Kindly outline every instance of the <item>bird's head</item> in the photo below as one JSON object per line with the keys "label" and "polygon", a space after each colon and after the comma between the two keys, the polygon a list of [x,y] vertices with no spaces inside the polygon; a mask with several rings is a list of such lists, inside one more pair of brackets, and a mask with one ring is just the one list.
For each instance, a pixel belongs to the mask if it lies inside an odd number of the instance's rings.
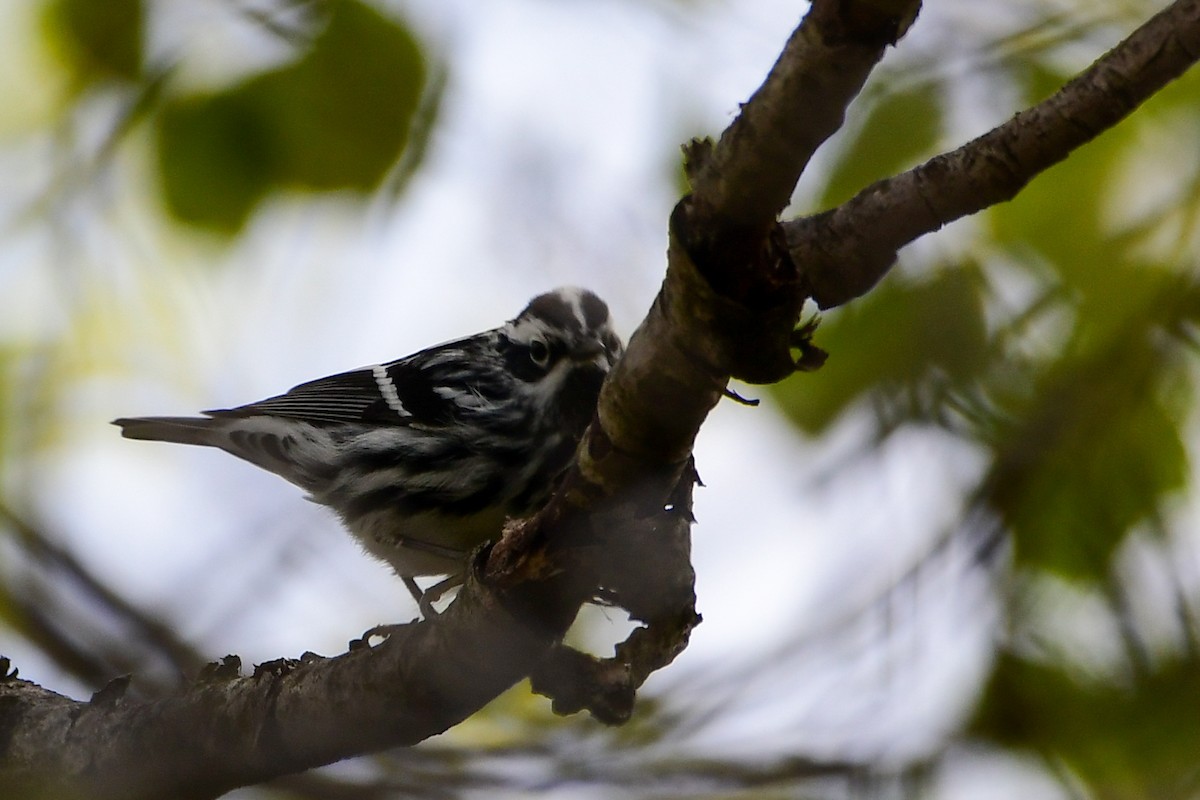
{"label": "bird's head", "polygon": [[505,344],[505,357],[514,375],[527,384],[544,406],[553,403],[565,404],[590,418],[603,379],[622,352],[623,344],[613,329],[608,305],[590,290],[566,286],[535,297],[517,317],[507,323],[500,331]]}

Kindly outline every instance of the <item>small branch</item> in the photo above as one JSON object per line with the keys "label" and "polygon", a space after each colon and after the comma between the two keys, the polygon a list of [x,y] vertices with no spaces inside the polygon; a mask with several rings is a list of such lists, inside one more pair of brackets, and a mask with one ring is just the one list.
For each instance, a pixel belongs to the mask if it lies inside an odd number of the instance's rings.
{"label": "small branch", "polygon": [[936,157],[906,173],[873,184],[835,210],[785,223],[789,249],[821,308],[837,306],[868,291],[890,268],[900,247],[955,220],[1014,197],[1033,177],[1066,158],[1072,151],[1118,123],[1161,88],[1185,72],[1200,56],[1200,0],[1178,0],[1150,20],[1048,99],[954,151]]}

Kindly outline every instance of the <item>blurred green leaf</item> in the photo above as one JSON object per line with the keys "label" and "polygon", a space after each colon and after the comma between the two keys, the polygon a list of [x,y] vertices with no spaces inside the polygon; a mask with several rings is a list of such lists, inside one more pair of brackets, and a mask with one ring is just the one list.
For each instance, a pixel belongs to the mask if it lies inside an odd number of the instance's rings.
{"label": "blurred green leaf", "polygon": [[1054,669],[1009,657],[1000,660],[971,729],[974,734],[1006,746],[1030,749],[1063,763],[1092,790],[1094,797],[1115,800],[1194,798],[1200,789],[1200,727],[1197,723],[1197,711],[1200,707],[1200,663],[1185,659],[1123,686],[1081,685]]}
{"label": "blurred green leaf", "polygon": [[992,226],[995,239],[1015,252],[1017,263],[1021,263],[1026,255],[1037,254],[1071,284],[1085,286],[1096,277],[1096,270],[1108,260],[1107,238],[1100,228],[1100,205],[1109,189],[1115,161],[1124,145],[1111,131],[1106,136],[1073,154],[1065,161],[1051,168],[1022,191],[1018,202],[1005,203],[987,210],[985,218]]}
{"label": "blurred green leaf", "polygon": [[163,110],[158,128],[160,167],[168,209],[180,220],[231,232],[240,227],[263,195],[272,188],[368,190],[376,186],[405,150],[411,120],[421,96],[426,71],[418,44],[405,29],[354,0],[334,0],[328,25],[303,57],[286,67],[260,75],[218,94],[173,100]]}
{"label": "blurred green leaf", "polygon": [[424,61],[417,44],[407,31],[360,3],[342,0],[333,4],[334,12],[328,26],[304,59],[289,68],[262,76],[247,87],[248,94],[260,102],[277,134],[276,181],[314,189],[355,188],[365,190],[373,188],[401,154],[408,138],[410,119],[420,99],[425,73]]}
{"label": "blurred green leaf", "polygon": [[261,111],[242,94],[230,93],[175,101],[164,108],[159,119],[160,168],[167,205],[176,217],[185,222],[208,226],[232,232],[240,227],[269,187],[274,173],[275,143],[262,118]]}
{"label": "blurred green leaf", "polygon": [[[1129,164],[1144,155],[1154,127],[1168,125],[1173,131],[1193,120],[1200,77],[1192,71],[1161,90],[1125,122],[1105,132],[1030,183],[1015,201],[988,208],[983,217],[991,226],[996,241],[1014,254],[1014,262],[1048,266],[1074,292],[1086,294],[1107,293],[1119,303],[1123,288],[1114,286],[1116,264],[1146,250],[1139,246],[1170,229],[1169,219],[1144,219],[1145,230],[1127,230],[1132,222],[1120,204],[1121,192],[1128,191]],[[1170,207],[1180,214],[1187,214],[1187,201],[1196,202],[1194,162],[1183,162],[1176,187],[1163,184],[1154,188],[1169,198]],[[1043,99],[1065,76],[1029,68],[1034,85],[1028,90],[1033,99]],[[1186,250],[1187,235],[1177,235],[1180,247]]]}
{"label": "blurred green leaf", "polygon": [[892,275],[869,294],[829,316],[818,330],[814,343],[831,353],[828,362],[810,381],[798,376],[773,388],[785,412],[802,428],[811,433],[822,431],[863,394],[875,388],[912,387],[934,374],[963,384],[986,365],[987,341],[978,273],[969,265],[940,270],[931,280],[917,283]]}
{"label": "blurred green leaf", "polygon": [[142,59],[143,13],[141,0],[52,0],[47,8],[46,23],[52,38],[59,43],[79,84],[86,85],[96,80],[112,78],[135,80],[141,74]]}
{"label": "blurred green leaf", "polygon": [[1015,264],[1030,261],[1036,266],[1047,263],[1073,291],[1086,293],[1100,287],[1109,265],[1123,257],[1124,246],[1114,240],[1114,233],[1105,223],[1105,207],[1111,200],[1120,166],[1137,144],[1140,119],[1136,117],[1108,131],[1045,172],[1023,189],[1018,200],[992,207],[983,216],[991,226],[996,240],[1015,254]]}
{"label": "blurred green leaf", "polygon": [[1021,90],[1023,105],[1030,106],[1042,102],[1060,89],[1073,77],[1073,73],[1063,70],[1060,65],[1053,63],[1053,59],[1020,57],[1009,59],[1007,64],[1013,77]]}
{"label": "blurred green leaf", "polygon": [[1182,488],[1188,476],[1188,457],[1181,439],[1178,420],[1182,418],[1183,392],[1165,397],[1160,385],[1168,373],[1162,357],[1143,337],[1131,336],[1093,354],[1056,361],[1029,392],[1025,406],[1007,408],[1010,422],[996,440],[995,462],[985,490],[990,503],[1001,513],[1015,534],[1017,562],[1048,569],[1068,578],[1096,580],[1108,577],[1112,553],[1133,525],[1153,515],[1167,493]]}
{"label": "blurred green leaf", "polygon": [[854,140],[840,156],[819,201],[822,208],[832,207],[852,197],[869,184],[907,169],[932,154],[940,136],[942,127],[942,108],[936,84],[924,84],[917,88],[886,95],[873,106]]}
{"label": "blurred green leaf", "polygon": [[1178,119],[1177,114],[1181,113],[1190,117],[1196,113],[1196,99],[1200,94],[1200,72],[1192,68],[1154,94],[1138,109],[1138,116],[1131,118],[1143,121],[1161,121],[1165,119],[1173,122]]}

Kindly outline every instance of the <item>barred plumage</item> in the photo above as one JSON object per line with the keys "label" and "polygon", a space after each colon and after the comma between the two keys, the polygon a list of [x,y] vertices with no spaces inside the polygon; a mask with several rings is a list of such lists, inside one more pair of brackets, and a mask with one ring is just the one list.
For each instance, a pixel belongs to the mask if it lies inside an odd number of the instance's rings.
{"label": "barred plumage", "polygon": [[499,533],[506,517],[526,516],[544,504],[592,416],[602,380],[622,350],[604,302],[588,290],[564,288],[535,297],[518,316],[501,327],[424,350],[408,357],[300,384],[284,394],[236,408],[206,411],[204,418],[146,417],[114,420],[126,438],[215,446],[279,475],[304,489],[312,500],[333,508],[368,551],[389,563],[412,589],[412,576],[458,574],[468,550]]}

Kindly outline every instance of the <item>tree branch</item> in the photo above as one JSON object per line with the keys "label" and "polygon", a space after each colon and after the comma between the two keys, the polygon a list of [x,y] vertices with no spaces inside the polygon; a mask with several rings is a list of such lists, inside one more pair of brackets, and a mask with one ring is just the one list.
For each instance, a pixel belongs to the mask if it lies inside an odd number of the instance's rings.
{"label": "tree branch", "polygon": [[709,207],[711,215],[731,227],[759,229],[774,221],[790,199],[799,177],[817,148],[842,126],[846,106],[856,97],[887,46],[896,42],[906,31],[920,9],[920,0],[817,0],[788,40],[770,74],[715,144],[700,142],[691,144],[687,168],[695,200]]}
{"label": "tree branch", "polygon": [[[671,230],[713,289],[719,294],[754,311],[781,305],[780,313],[794,322],[808,290],[790,264],[781,239],[774,238],[779,216],[815,150],[843,124],[846,106],[855,98],[889,44],[894,44],[914,21],[921,5],[919,0],[816,0],[785,46],[769,75],[714,146],[710,140],[695,140],[685,148],[685,166],[693,191],[676,209]],[[771,382],[787,375],[787,347],[775,350],[776,367],[763,374],[736,375],[752,382]]]}
{"label": "tree branch", "polygon": [[1130,114],[1138,106],[1200,59],[1200,0],[1178,0],[1151,19],[1045,101],[1012,117],[1009,121],[952,152],[940,155],[905,173],[873,184],[836,209],[785,223],[788,249],[801,269],[814,298],[822,308],[836,307],[868,291],[888,271],[902,246],[957,219],[1013,198],[1030,180]]}
{"label": "tree branch", "polygon": [[242,676],[236,656],[210,668],[187,689],[150,702],[133,702],[123,695],[128,680],[115,682],[85,703],[64,698],[13,676],[0,682],[0,742],[4,749],[0,781],[5,796],[28,796],[24,791],[94,798],[216,797],[227,789],[386,747],[416,743],[459,722],[530,672],[554,640],[555,631],[540,630],[505,612],[473,578],[462,596],[436,622],[398,626],[382,644],[372,647],[362,642],[340,657],[326,658],[308,654],[299,661],[278,661],[258,666],[252,676]]}

